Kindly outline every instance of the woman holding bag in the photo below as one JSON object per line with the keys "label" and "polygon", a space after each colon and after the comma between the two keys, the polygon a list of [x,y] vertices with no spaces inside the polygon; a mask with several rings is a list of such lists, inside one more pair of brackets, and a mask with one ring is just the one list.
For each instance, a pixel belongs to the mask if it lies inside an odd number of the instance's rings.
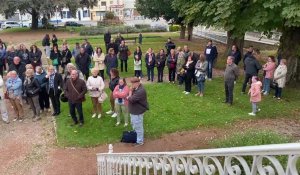
{"label": "woman holding bag", "polygon": [[92,68],[91,70],[92,76],[89,77],[86,84],[87,84],[87,90],[89,91],[91,99],[93,106],[93,113],[92,118],[96,118],[94,117],[98,116],[98,118],[101,118],[103,112],[102,108],[102,104],[98,101],[98,99],[102,94],[104,90],[105,85],[103,80],[101,76],[98,76],[99,70],[95,68]]}
{"label": "woman holding bag", "polygon": [[195,66],[195,75],[197,79],[198,86],[198,90],[199,92],[194,96],[200,96],[201,98],[204,94],[205,81],[206,77],[207,71],[208,62],[207,62],[204,54],[200,54],[199,60],[197,62]]}
{"label": "woman holding bag", "polygon": [[54,46],[52,52],[51,50],[50,59],[52,60],[52,64],[55,68],[56,66],[56,72],[60,73],[59,72],[59,65],[61,65],[61,61],[62,57],[61,53],[58,49],[58,46]]}

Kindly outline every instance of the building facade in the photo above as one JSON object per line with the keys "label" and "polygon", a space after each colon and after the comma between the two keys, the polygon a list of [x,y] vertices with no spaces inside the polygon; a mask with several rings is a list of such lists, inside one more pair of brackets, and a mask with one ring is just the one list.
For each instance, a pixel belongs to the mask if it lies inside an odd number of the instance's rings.
{"label": "building facade", "polygon": [[98,5],[93,7],[91,10],[91,20],[96,21],[100,21],[104,19],[106,12],[114,12],[115,16],[122,20],[124,19],[124,0],[98,0]]}

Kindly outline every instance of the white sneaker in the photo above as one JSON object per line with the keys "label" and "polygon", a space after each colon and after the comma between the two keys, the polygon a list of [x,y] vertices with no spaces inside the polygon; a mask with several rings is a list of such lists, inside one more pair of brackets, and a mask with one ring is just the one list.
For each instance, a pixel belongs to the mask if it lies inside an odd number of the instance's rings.
{"label": "white sneaker", "polygon": [[119,126],[120,124],[120,122],[117,122],[115,125],[115,126]]}
{"label": "white sneaker", "polygon": [[117,113],[113,113],[114,114],[110,117],[114,118],[117,117]]}
{"label": "white sneaker", "polygon": [[102,115],[100,114],[98,114],[98,119],[100,119]]}
{"label": "white sneaker", "polygon": [[186,91],[181,92],[184,93],[186,93]]}
{"label": "white sneaker", "polygon": [[19,119],[15,118],[13,120],[14,122],[18,120]]}
{"label": "white sneaker", "polygon": [[256,114],[252,112],[247,114],[251,116],[256,116]]}
{"label": "white sneaker", "polygon": [[125,122],[124,127],[127,127],[128,125],[128,123],[126,123]]}
{"label": "white sneaker", "polygon": [[190,92],[185,92],[186,95],[190,94]]}
{"label": "white sneaker", "polygon": [[92,116],[92,118],[95,118],[97,114],[95,112]]}
{"label": "white sneaker", "polygon": [[113,112],[114,111],[110,110],[105,113],[109,115],[113,114]]}
{"label": "white sneaker", "polygon": [[262,110],[259,108],[258,107],[257,112],[260,112]]}

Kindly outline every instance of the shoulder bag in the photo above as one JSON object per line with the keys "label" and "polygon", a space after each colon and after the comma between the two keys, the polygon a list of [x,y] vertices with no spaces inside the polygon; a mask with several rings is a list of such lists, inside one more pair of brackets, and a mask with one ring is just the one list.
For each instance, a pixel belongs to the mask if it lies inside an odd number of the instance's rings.
{"label": "shoulder bag", "polygon": [[[73,88],[77,93],[79,96],[80,94],[73,84],[71,79],[70,82]],[[85,95],[82,100],[83,101],[87,100],[85,98]]]}

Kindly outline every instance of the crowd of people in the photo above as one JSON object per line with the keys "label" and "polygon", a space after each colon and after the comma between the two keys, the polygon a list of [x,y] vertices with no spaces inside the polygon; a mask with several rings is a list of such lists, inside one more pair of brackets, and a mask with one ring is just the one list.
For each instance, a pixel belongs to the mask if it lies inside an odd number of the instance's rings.
{"label": "crowd of people", "polygon": [[[100,118],[104,115],[102,104],[108,97],[111,109],[105,113],[116,119],[116,126],[120,125],[123,119],[125,128],[129,123],[129,115],[134,129],[137,133],[137,144],[142,145],[144,141],[143,118],[144,111],[149,110],[146,92],[141,84],[143,61],[147,71],[147,81],[154,82],[154,69],[157,68],[157,82],[161,84],[164,80],[164,69],[167,67],[169,83],[184,85],[184,94],[191,94],[192,84],[197,85],[199,91],[194,95],[204,97],[206,80],[211,81],[213,77],[213,68],[218,56],[217,48],[210,39],[202,54],[190,51],[189,46],[177,47],[170,37],[163,48],[156,55],[152,48],[148,48],[147,52],[143,55],[141,47],[137,46],[133,54],[134,78],[131,79],[131,86],[128,85],[126,79],[121,77],[118,70],[120,61],[120,71],[128,72],[128,59],[132,55],[124,39],[119,33],[114,41],[109,31],[104,34],[105,52],[99,47],[93,48],[86,38],[81,45],[77,43],[71,52],[68,43],[64,40],[60,51],[57,38],[53,33],[52,40],[48,34],[41,40],[48,61],[47,71],[43,69],[42,52],[36,45],[32,45],[29,51],[23,43],[17,49],[13,46],[8,46],[0,40],[0,77],[1,97],[0,104],[2,117],[5,122],[9,123],[7,109],[3,99],[8,98],[16,114],[13,120],[22,122],[25,116],[23,103],[29,104],[33,114],[33,122],[41,119],[41,113],[52,111],[52,116],[58,116],[61,112],[61,101],[68,102],[69,106],[69,113],[73,120],[73,125],[83,126],[84,122],[84,116],[81,104],[86,100],[86,95],[88,91],[93,107],[92,118]],[[265,65],[261,66],[259,50],[251,46],[243,58],[238,47],[234,44],[231,51],[228,55],[226,68],[224,74],[225,99],[224,103],[233,104],[233,89],[240,73],[238,65],[241,60],[244,64],[245,78],[242,88],[242,94],[246,93],[247,84],[251,84],[249,92],[252,105],[252,112],[248,115],[255,115],[260,110],[257,105],[261,100],[261,94],[266,95],[270,94],[270,87],[274,85],[275,91],[274,98],[281,99],[287,71],[285,58],[280,60],[280,64],[276,65],[274,56],[269,56]],[[110,95],[105,94],[105,72],[109,80]],[[258,79],[259,70],[263,70],[263,83]],[[7,69],[6,82],[4,83],[2,78]],[[140,34],[138,43],[142,44],[142,35]],[[71,63],[72,56],[75,60],[75,64]],[[7,89],[3,93],[4,84]],[[53,110],[50,109],[50,100]]]}

